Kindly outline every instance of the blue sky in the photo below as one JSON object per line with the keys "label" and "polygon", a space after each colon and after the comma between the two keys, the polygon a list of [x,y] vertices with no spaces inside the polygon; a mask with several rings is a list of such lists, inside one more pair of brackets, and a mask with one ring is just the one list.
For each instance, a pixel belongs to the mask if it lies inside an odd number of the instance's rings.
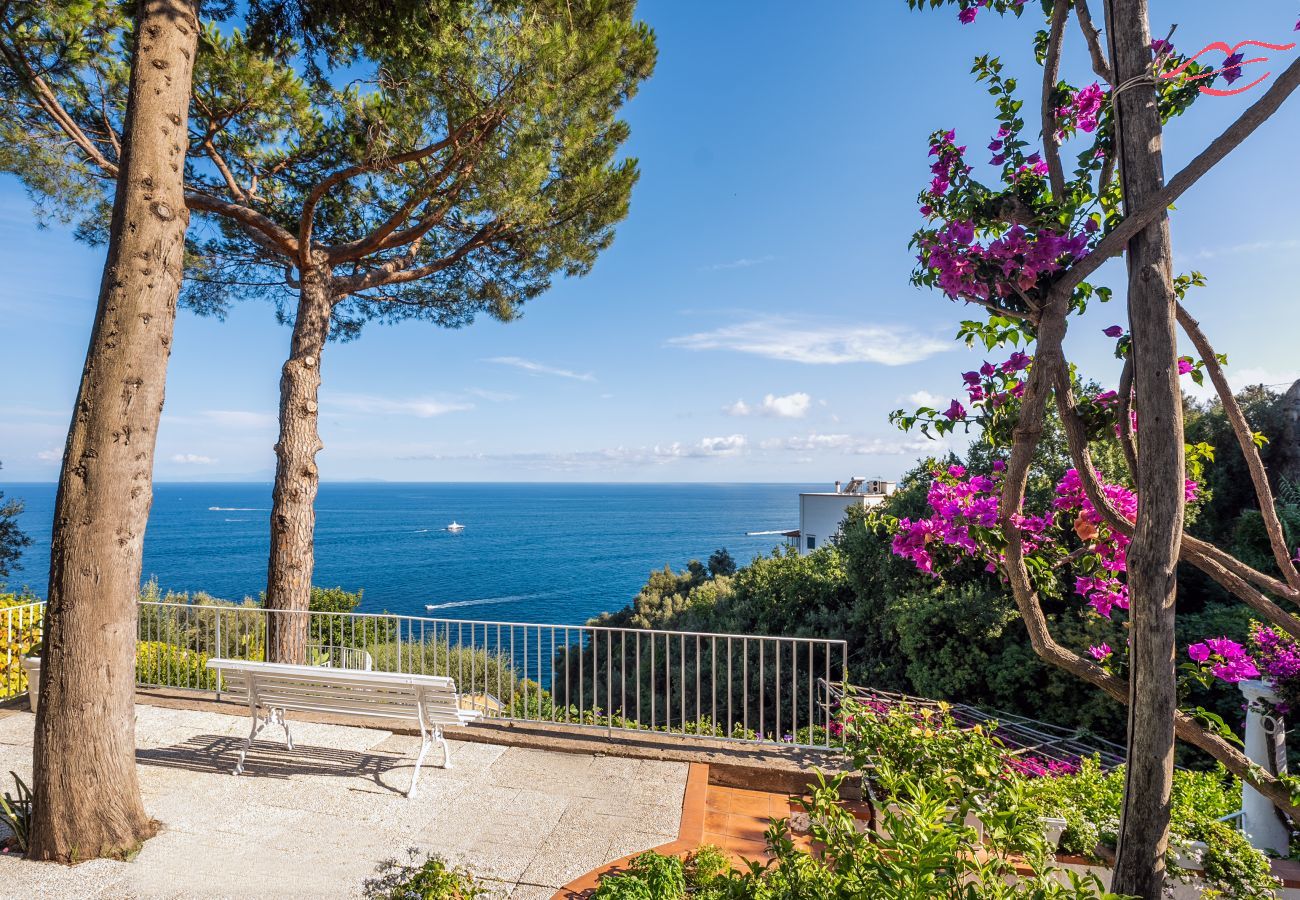
{"label": "blue sky", "polygon": [[[419,323],[371,327],[356,342],[328,347],[323,362],[321,471],[326,480],[830,481],[852,475],[895,477],[934,445],[890,428],[887,411],[920,399],[953,397],[961,372],[979,359],[951,340],[956,322],[973,312],[908,284],[916,194],[927,179],[926,137],[936,127],[955,127],[961,142],[982,148],[993,131],[986,94],[968,75],[972,56],[991,50],[1026,79],[1025,99],[1032,107],[1037,68],[1024,56],[1035,21],[1009,22],[987,15],[963,28],[950,10],[912,14],[901,0],[849,4],[707,3],[644,0],[639,11],[658,34],[659,68],[626,111],[642,176],[616,240],[587,278],[558,283],[508,326],[488,320],[454,332]],[[1295,347],[1300,222],[1294,148],[1300,143],[1300,97],[1180,201],[1173,225],[1178,270],[1201,269],[1211,282],[1191,303],[1239,383],[1284,383],[1300,376]],[[0,458],[5,482],[54,480],[93,314],[103,250],[79,245],[65,229],[38,230],[19,185],[0,177],[0,320],[6,364],[0,369]],[[267,303],[249,303],[223,323],[180,314],[154,473],[159,480],[263,480],[272,476],[277,377],[290,338]],[[1297,2],[1155,1],[1153,32],[1178,22],[1175,44],[1191,50],[1214,40],[1292,40]],[[1166,133],[1166,170],[1172,175],[1259,94],[1206,99]],[[1112,383],[1118,373],[1101,329],[1124,318],[1120,301],[1093,310],[1073,328],[1067,349],[1088,374]],[[1078,83],[1092,82],[1072,31],[1065,74]],[[1101,280],[1122,287],[1120,270],[1112,264]],[[1299,49],[1275,57],[1274,72],[1288,64]]]}

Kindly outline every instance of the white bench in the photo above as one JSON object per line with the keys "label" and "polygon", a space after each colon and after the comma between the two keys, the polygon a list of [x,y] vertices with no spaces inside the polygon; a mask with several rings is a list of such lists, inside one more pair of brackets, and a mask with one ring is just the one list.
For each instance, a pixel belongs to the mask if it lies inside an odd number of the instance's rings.
{"label": "white bench", "polygon": [[444,769],[450,766],[449,747],[443,735],[443,725],[465,725],[477,720],[483,713],[462,708],[454,680],[447,677],[329,668],[212,658],[206,665],[222,674],[223,692],[247,700],[253,724],[232,774],[241,775],[247,752],[263,727],[275,723],[284,728],[286,749],[294,749],[285,714],[288,710],[329,713],[416,721],[419,726],[422,742],[408,797],[415,797],[421,765],[434,740],[442,745]]}

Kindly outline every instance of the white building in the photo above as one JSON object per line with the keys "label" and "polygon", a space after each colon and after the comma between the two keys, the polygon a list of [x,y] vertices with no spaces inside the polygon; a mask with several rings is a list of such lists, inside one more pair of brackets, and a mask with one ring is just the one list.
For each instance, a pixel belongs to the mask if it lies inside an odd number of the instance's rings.
{"label": "white building", "polygon": [[834,491],[801,493],[799,530],[785,533],[797,547],[802,556],[830,542],[838,534],[849,510],[855,507],[868,507],[880,504],[895,491],[896,483],[882,480],[865,480],[854,476],[846,485],[836,480]]}

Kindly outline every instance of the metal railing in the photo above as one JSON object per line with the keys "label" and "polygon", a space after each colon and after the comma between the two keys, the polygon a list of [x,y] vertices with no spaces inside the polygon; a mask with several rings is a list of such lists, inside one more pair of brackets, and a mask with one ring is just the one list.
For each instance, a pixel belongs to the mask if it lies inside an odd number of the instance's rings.
{"label": "metal railing", "polygon": [[825,684],[842,680],[847,663],[847,643],[835,640],[452,619],[369,613],[271,610],[255,606],[141,602],[137,676],[142,685],[221,691],[220,675],[205,667],[209,657],[266,660],[268,646],[291,632],[291,645],[302,647],[302,663],[364,669],[367,658],[373,670],[449,676],[455,679],[465,702],[489,718],[629,731],[650,730],[691,737],[722,738],[800,746],[831,747],[831,715]]}
{"label": "metal railing", "polygon": [[[270,644],[290,635],[303,663],[332,667],[449,676],[455,678],[464,702],[493,719],[570,725],[616,731],[654,731],[694,738],[727,739],[801,747],[831,747],[833,706],[826,685],[845,680],[847,643],[837,640],[435,618],[371,613],[268,610],[256,605],[140,602],[136,668],[138,685],[221,692],[221,675],[205,665],[211,657],[265,661]],[[27,691],[21,660],[40,639],[44,602],[0,608],[5,668],[0,700]]]}
{"label": "metal railing", "polygon": [[41,639],[45,603],[40,601],[0,607],[0,637],[3,641],[3,652],[0,657],[4,667],[0,680],[0,701],[27,693],[27,677],[21,661]]}

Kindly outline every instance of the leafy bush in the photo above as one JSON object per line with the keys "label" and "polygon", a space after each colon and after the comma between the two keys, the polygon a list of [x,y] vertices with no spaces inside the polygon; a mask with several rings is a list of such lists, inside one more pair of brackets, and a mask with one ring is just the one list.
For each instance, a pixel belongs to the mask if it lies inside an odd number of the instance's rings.
{"label": "leafy bush", "polygon": [[33,811],[33,796],[31,790],[16,773],[10,771],[15,783],[16,797],[7,791],[0,798],[0,822],[7,826],[12,835],[11,840],[16,847],[25,854],[28,849]]}
{"label": "leafy bush", "polygon": [[40,617],[33,611],[17,609],[40,601],[35,596],[23,594],[0,594],[0,699],[16,696],[27,690],[27,677],[21,661],[41,640]]}
{"label": "leafy bush", "polygon": [[[1176,771],[1171,794],[1171,825],[1170,872],[1186,876],[1176,865],[1177,853],[1188,849],[1192,840],[1207,844],[1201,860],[1204,881],[1209,888],[1241,900],[1270,900],[1276,896],[1277,881],[1273,878],[1267,856],[1252,847],[1241,833],[1219,819],[1240,807],[1240,783],[1221,769],[1214,771]],[[1064,818],[1068,824],[1060,842],[1064,852],[1095,858],[1098,845],[1113,846],[1116,842],[1124,785],[1123,768],[1104,773],[1095,760],[1084,759],[1077,773],[1057,778],[1036,779],[1029,787],[1029,802],[1043,814]]]}
{"label": "leafy bush", "polygon": [[633,859],[627,870],[603,880],[591,900],[661,900],[684,897],[686,890],[685,868],[681,859],[674,856],[665,856],[652,851],[641,854]]}
{"label": "leafy bush", "polygon": [[368,900],[465,900],[485,896],[487,892],[477,884],[474,878],[466,871],[452,866],[437,856],[428,856],[421,862],[417,862],[419,855],[415,848],[409,848],[409,862],[401,863],[394,859],[387,860],[378,867],[377,876],[364,882],[364,897]]}
{"label": "leafy bush", "polygon": [[666,900],[689,897],[704,900],[794,900],[867,897],[882,900],[913,900],[924,897],[1055,900],[1100,900],[1111,897],[1094,877],[1082,877],[1051,865],[1038,819],[1019,799],[1020,781],[1012,781],[1006,803],[999,807],[980,807],[983,834],[962,815],[978,805],[953,772],[939,772],[937,778],[923,779],[897,772],[886,762],[875,777],[888,802],[882,835],[862,833],[853,817],[840,803],[840,779],[820,783],[804,806],[812,823],[810,837],[820,852],[810,853],[791,835],[786,820],[773,822],[767,833],[768,848],[775,858],[767,865],[752,864],[745,870],[732,869],[718,851],[705,847],[685,861],[648,852],[636,858],[627,871],[604,877],[592,900]]}
{"label": "leafy bush", "polygon": [[208,655],[161,641],[144,641],[137,644],[136,657],[136,680],[141,684],[215,690],[217,686],[217,675],[215,671],[207,668]]}

